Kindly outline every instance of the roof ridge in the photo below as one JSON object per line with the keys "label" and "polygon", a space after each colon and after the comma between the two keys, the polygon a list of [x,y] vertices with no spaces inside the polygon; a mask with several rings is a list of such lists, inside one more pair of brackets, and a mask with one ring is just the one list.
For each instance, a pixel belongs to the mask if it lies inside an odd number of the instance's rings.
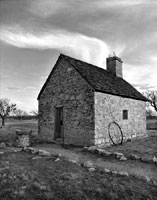
{"label": "roof ridge", "polygon": [[136,99],[144,101],[146,101],[146,98],[136,89],[129,83],[127,81],[120,77],[115,77],[117,76],[113,75],[105,69],[89,63],[71,57],[63,54],[60,54],[57,60],[55,65],[42,88],[38,96],[38,100],[48,81],[50,77],[50,76],[54,71],[58,65],[61,59],[63,59],[67,62],[73,67],[74,67],[84,80],[96,91],[124,97],[129,98]]}
{"label": "roof ridge", "polygon": [[75,58],[62,54],[65,59],[66,57],[66,61],[72,65],[81,75],[94,89],[96,91],[104,92],[109,93],[120,96],[146,101],[146,100],[140,92],[124,79],[120,77],[118,77],[112,74],[105,69],[92,64],[88,63],[84,61],[79,60]]}

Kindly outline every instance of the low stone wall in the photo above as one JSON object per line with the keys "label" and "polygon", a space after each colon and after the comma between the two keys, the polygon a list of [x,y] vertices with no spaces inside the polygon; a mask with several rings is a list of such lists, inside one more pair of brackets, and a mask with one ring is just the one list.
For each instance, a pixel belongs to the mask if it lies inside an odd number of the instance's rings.
{"label": "low stone wall", "polygon": [[85,147],[84,146],[83,151],[85,151],[89,152],[93,154],[97,154],[104,157],[109,157],[117,159],[121,161],[127,161],[128,159],[131,160],[138,160],[142,162],[151,163],[157,165],[157,157],[155,155],[151,157],[144,156],[140,156],[136,154],[132,154],[128,156],[122,153],[118,152],[111,152],[104,149],[100,148],[97,146],[91,146],[89,147]]}

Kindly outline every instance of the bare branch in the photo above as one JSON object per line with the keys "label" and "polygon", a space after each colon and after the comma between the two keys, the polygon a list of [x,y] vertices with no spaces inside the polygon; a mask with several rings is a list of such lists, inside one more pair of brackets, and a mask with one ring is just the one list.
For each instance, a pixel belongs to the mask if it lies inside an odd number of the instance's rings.
{"label": "bare branch", "polygon": [[148,102],[148,105],[152,106],[157,113],[157,91],[148,91],[142,94],[147,98]]}
{"label": "bare branch", "polygon": [[12,113],[14,113],[14,112],[16,109],[16,104],[11,104],[9,99],[5,99],[7,98],[3,99],[0,99],[0,116],[2,120],[2,127],[4,125],[4,121],[6,117]]}

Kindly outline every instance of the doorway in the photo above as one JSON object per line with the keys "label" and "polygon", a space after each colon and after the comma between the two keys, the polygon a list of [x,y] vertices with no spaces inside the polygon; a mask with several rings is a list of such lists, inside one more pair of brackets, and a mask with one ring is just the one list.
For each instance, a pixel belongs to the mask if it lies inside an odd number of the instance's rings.
{"label": "doorway", "polygon": [[55,110],[55,136],[54,134],[55,139],[63,139],[64,134],[63,131],[63,107],[56,107]]}

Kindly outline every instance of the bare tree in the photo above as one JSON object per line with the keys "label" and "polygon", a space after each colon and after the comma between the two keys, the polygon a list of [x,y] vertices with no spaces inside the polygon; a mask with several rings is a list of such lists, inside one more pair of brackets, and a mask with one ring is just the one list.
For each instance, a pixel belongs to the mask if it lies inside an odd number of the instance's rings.
{"label": "bare tree", "polygon": [[154,112],[150,109],[151,108],[147,106],[146,109],[146,116],[150,118],[154,116]]}
{"label": "bare tree", "polygon": [[148,106],[152,106],[157,113],[157,91],[148,91],[144,93],[143,93],[146,98],[147,98],[148,102]]}
{"label": "bare tree", "polygon": [[13,113],[16,109],[16,104],[11,104],[9,99],[3,98],[5,99],[0,99],[0,116],[2,120],[2,126],[6,125],[5,124],[5,120],[9,114]]}
{"label": "bare tree", "polygon": [[38,119],[38,111],[37,110],[33,110],[32,112],[31,110],[31,114],[35,116],[36,119]]}
{"label": "bare tree", "polygon": [[18,119],[21,120],[22,120],[24,116],[28,115],[28,113],[27,112],[20,109],[16,109],[16,111],[14,112]]}

